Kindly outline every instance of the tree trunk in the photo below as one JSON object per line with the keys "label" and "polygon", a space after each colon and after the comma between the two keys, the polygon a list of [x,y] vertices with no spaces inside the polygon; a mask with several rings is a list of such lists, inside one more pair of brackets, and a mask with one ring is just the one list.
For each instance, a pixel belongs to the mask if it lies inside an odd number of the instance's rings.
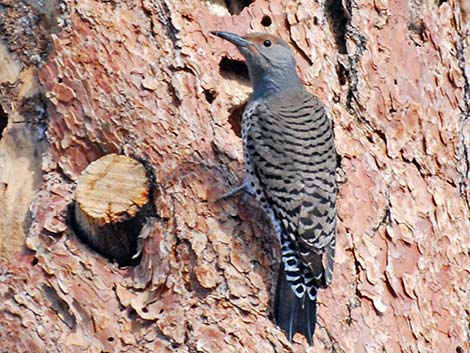
{"label": "tree trunk", "polygon": [[[0,350],[7,352],[353,352],[468,352],[470,348],[470,58],[470,8],[468,0],[309,0],[199,1],[0,0],[0,306]],[[324,102],[335,125],[336,143],[341,162],[338,172],[341,182],[338,201],[339,239],[333,284],[319,293],[318,318],[314,349],[298,334],[291,345],[272,321],[272,303],[280,250],[269,222],[255,201],[245,195],[219,201],[220,196],[238,185],[243,178],[242,146],[239,134],[240,116],[250,91],[246,68],[235,48],[208,34],[212,29],[240,33],[267,31],[281,36],[293,47],[303,83]],[[79,175],[94,160],[112,153],[126,155],[140,161],[154,174],[151,211],[138,238],[140,262],[123,268],[94,251],[77,236],[70,212]]]}

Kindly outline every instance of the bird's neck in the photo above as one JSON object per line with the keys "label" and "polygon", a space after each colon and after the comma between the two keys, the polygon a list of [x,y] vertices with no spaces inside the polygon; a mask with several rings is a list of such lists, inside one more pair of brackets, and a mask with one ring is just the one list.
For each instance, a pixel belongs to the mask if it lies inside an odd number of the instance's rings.
{"label": "bird's neck", "polygon": [[292,92],[305,89],[304,88],[294,68],[293,70],[285,71],[272,71],[268,73],[255,73],[252,77],[253,91],[252,96],[252,100],[273,96],[287,92]]}

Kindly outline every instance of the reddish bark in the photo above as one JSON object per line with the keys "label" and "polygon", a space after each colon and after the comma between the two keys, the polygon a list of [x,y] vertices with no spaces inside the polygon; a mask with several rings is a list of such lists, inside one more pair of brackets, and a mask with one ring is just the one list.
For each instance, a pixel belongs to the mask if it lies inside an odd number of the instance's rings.
{"label": "reddish bark", "polygon": [[[0,142],[0,162],[9,172],[21,164],[14,156],[16,147],[33,167],[30,177],[23,168],[18,175],[0,171],[0,182],[17,191],[26,180],[33,190],[18,205],[22,217],[9,218],[10,223],[0,224],[1,241],[8,245],[9,224],[15,224],[13,237],[28,249],[4,246],[0,290],[0,337],[4,350],[22,352],[302,352],[308,344],[298,335],[291,346],[269,317],[279,249],[270,226],[255,202],[248,197],[217,201],[219,196],[238,184],[243,177],[241,141],[233,129],[250,90],[235,49],[208,34],[210,30],[226,30],[241,33],[262,29],[278,34],[293,45],[302,79],[309,90],[321,97],[335,123],[336,140],[345,179],[339,194],[339,243],[333,285],[320,293],[315,352],[464,352],[469,350],[470,294],[470,221],[469,188],[470,112],[468,8],[465,1],[397,0],[344,0],[347,11],[333,11],[339,0],[318,1],[256,0],[233,16],[222,1],[68,1],[60,14],[55,10],[41,15],[56,25],[40,27],[58,32],[51,37],[52,51],[38,68],[39,84],[34,81],[33,49],[30,37],[24,34],[2,35],[11,53],[1,51],[9,70],[0,71],[2,86],[2,110],[8,121]],[[77,239],[67,221],[67,208],[72,199],[77,176],[89,163],[107,153],[122,153],[147,160],[156,174],[155,217],[144,229],[142,262],[134,268],[120,268],[90,250]],[[15,146],[15,118],[32,119],[24,103],[29,96],[48,103],[47,144],[37,124],[19,138],[34,147]],[[0,8],[0,18],[13,18],[24,11],[31,18],[42,17],[34,2],[23,0]],[[4,208],[12,202],[5,189],[0,189],[0,206]],[[35,181],[42,172],[42,183]]]}

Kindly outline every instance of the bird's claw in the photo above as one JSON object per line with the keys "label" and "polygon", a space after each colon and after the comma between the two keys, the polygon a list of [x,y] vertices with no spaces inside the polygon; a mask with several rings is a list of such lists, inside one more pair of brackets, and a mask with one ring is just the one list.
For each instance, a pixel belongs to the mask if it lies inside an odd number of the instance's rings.
{"label": "bird's claw", "polygon": [[219,199],[220,200],[224,200],[228,198],[232,197],[242,192],[247,190],[247,184],[248,183],[244,182],[239,186],[222,195]]}

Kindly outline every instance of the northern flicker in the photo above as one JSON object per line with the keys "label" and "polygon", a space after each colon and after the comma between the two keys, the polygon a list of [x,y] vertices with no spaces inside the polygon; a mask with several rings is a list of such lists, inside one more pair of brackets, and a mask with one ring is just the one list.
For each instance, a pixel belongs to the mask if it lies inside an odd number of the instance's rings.
{"label": "northern flicker", "polygon": [[276,291],[274,314],[277,323],[291,341],[296,332],[303,334],[311,345],[316,322],[316,301],[318,289],[328,286],[332,278],[336,239],[336,197],[337,189],[335,176],[337,159],[332,124],[326,113],[323,105],[317,97],[306,91],[297,74],[295,60],[288,44],[278,37],[265,33],[252,33],[242,37],[229,32],[210,32],[234,44],[245,58],[252,84],[253,90],[242,117],[242,136],[247,176],[243,185],[261,204],[271,219],[280,241],[282,258]]}

